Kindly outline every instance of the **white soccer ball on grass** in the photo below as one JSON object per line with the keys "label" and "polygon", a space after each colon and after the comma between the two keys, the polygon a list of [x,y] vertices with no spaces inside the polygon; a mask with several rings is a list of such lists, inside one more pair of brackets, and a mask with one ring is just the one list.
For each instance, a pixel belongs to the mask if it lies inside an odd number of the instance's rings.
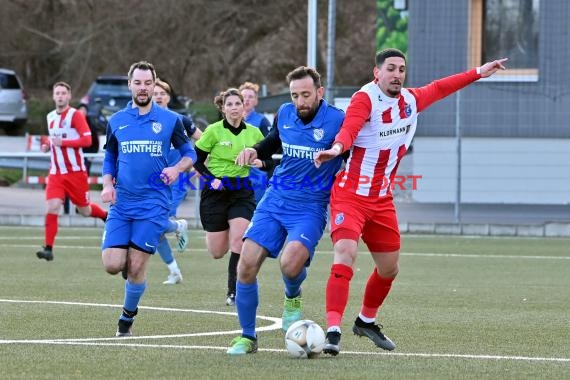
{"label": "white soccer ball on grass", "polygon": [[325,334],[322,328],[316,323],[310,320],[301,320],[292,324],[288,329],[285,335],[285,342],[287,350],[292,357],[297,358],[313,358],[317,356],[322,352],[325,342]]}

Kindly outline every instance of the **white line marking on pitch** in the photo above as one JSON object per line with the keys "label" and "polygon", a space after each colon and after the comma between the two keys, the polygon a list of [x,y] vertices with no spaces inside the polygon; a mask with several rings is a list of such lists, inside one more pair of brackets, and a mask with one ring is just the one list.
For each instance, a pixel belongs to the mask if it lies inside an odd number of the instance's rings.
{"label": "white line marking on pitch", "polygon": [[[65,342],[88,342],[105,341],[128,340],[155,339],[176,338],[206,336],[214,336],[236,334],[241,334],[242,330],[231,330],[229,331],[220,331],[180,334],[141,336],[123,337],[85,338],[56,339],[28,340],[0,340],[0,344],[19,343]],[[78,306],[122,308],[122,305],[61,301],[22,300],[0,299],[0,302],[21,304],[26,303],[66,305]],[[225,315],[234,317],[238,316],[236,312],[225,312],[204,310],[161,307],[139,306],[140,309],[159,311],[169,311],[189,313]],[[258,315],[256,318],[272,322],[271,325],[256,328],[256,331],[269,331],[281,329],[281,318]]]}
{"label": "white line marking on pitch", "polygon": [[[342,351],[342,356],[351,355],[387,356],[410,357],[437,358],[464,359],[489,360],[507,360],[520,361],[543,362],[553,362],[570,363],[570,358],[527,357],[523,356],[484,355],[452,354],[424,353],[394,353],[378,352]],[[24,341],[4,341],[0,340],[0,343],[31,344],[66,345],[101,346],[126,347],[151,348],[188,349],[207,350],[226,351],[228,347],[214,346],[182,345],[163,344],[165,345],[155,344],[127,343],[114,343],[71,341],[54,340]],[[282,353],[287,351],[284,349],[277,349],[259,348],[258,352],[271,352]],[[127,338],[118,338],[123,342]]]}
{"label": "white line marking on pitch", "polygon": [[[493,259],[512,259],[539,260],[543,259],[548,260],[570,260],[570,256],[550,256],[528,255],[513,255],[491,254],[472,254],[450,253],[433,253],[427,252],[423,253],[415,252],[401,252],[400,256],[425,257],[435,257],[458,258],[473,258],[477,259],[481,258],[486,259],[488,258]],[[100,249],[100,246],[56,245],[57,249]],[[37,248],[37,245],[23,244],[3,244],[2,247],[21,248]],[[200,252],[207,252],[207,249],[203,248],[189,248],[189,251]],[[316,253],[321,254],[332,254],[332,251],[328,250],[317,250]],[[369,252],[359,250],[358,255],[368,255]]]}
{"label": "white line marking on pitch", "polygon": [[543,259],[566,260],[570,260],[570,256],[554,256],[522,255],[513,255],[491,254],[486,255],[478,254],[469,254],[447,253],[421,253],[403,252],[400,254],[404,256],[435,257],[442,257],[465,258],[502,258],[525,259]]}
{"label": "white line marking on pitch", "polygon": [[[220,335],[240,333],[240,330],[220,332],[167,335],[145,336],[137,337],[66,339],[26,340],[0,340],[0,344],[36,344],[59,345],[108,346],[125,347],[187,349],[212,350],[227,350],[227,347],[213,346],[158,344],[126,343],[135,339],[149,339],[172,338],[211,335]],[[439,358],[464,359],[487,360],[506,360],[540,362],[553,362],[570,363],[570,358],[513,356],[493,355],[427,353],[372,352],[343,351],[342,355],[374,355],[408,357]],[[0,302],[11,303],[32,303],[55,304],[78,306],[87,306],[120,308],[121,305],[60,301],[18,300],[0,299]],[[201,310],[159,307],[141,306],[141,309],[164,311],[189,312],[208,314],[228,315],[235,316],[235,312],[224,312]],[[281,319],[264,316],[257,316],[261,319],[272,321],[272,325],[260,328],[256,331],[267,331],[279,329],[281,325]],[[259,348],[261,352],[284,352],[287,350],[281,349]],[[111,340],[115,342],[102,342]]]}

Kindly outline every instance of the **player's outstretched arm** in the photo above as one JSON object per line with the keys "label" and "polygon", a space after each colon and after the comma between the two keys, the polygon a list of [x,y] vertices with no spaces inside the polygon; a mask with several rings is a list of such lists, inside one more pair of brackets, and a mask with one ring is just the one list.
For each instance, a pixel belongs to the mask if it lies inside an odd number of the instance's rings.
{"label": "player's outstretched arm", "polygon": [[254,162],[257,158],[257,151],[253,148],[244,148],[238,155],[235,161],[235,164],[241,166],[250,165],[254,164]]}
{"label": "player's outstretched arm", "polygon": [[485,78],[490,76],[497,72],[499,70],[506,70],[506,67],[502,64],[504,63],[509,59],[507,58],[504,58],[492,61],[486,63],[480,67],[480,74],[482,78]]}
{"label": "player's outstretched arm", "polygon": [[322,163],[326,162],[333,159],[341,154],[343,150],[342,144],[338,143],[335,143],[330,149],[322,151],[320,151],[315,154],[314,161],[315,166],[318,168],[320,167]]}

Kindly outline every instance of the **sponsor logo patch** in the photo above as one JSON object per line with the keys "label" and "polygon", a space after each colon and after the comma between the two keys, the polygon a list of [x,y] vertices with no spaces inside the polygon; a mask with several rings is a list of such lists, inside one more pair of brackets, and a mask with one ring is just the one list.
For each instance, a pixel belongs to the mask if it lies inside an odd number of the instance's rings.
{"label": "sponsor logo patch", "polygon": [[339,225],[343,223],[344,221],[344,213],[340,213],[336,215],[335,220],[335,225]]}

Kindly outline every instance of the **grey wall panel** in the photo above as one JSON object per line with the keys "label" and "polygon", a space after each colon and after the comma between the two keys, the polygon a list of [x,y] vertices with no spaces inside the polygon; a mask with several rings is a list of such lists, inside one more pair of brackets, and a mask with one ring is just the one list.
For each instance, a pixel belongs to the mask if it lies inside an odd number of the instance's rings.
{"label": "grey wall panel", "polygon": [[[459,109],[463,136],[483,137],[570,138],[570,10],[570,0],[542,0],[540,10],[539,75],[537,82],[477,82],[462,91]],[[423,86],[435,79],[468,69],[469,0],[449,0],[427,1],[409,0],[409,22],[408,87]],[[455,136],[456,110],[455,94],[448,98],[432,106],[421,115],[418,124],[417,136]]]}

